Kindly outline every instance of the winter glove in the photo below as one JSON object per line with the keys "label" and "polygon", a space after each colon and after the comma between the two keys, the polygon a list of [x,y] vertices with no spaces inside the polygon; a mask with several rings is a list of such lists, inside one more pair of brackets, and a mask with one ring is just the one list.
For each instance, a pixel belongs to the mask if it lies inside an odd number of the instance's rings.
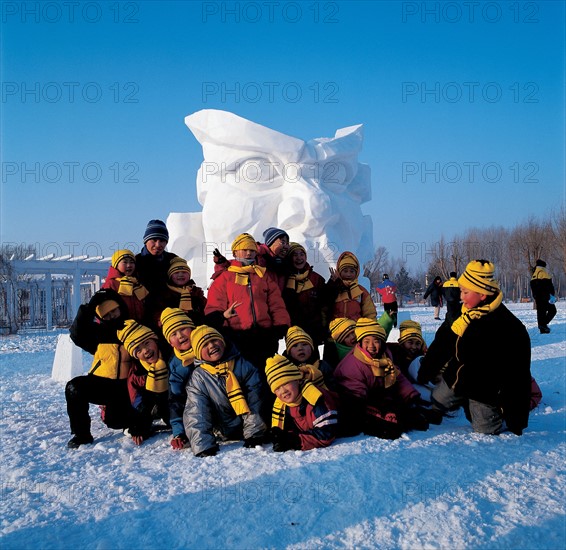
{"label": "winter glove", "polygon": [[201,452],[195,456],[201,458],[214,456],[217,454],[218,450],[218,446],[214,446]]}
{"label": "winter glove", "polygon": [[213,251],[213,260],[215,264],[222,264],[227,263],[228,260],[221,253],[217,247]]}
{"label": "winter glove", "polygon": [[297,434],[290,432],[286,432],[279,428],[272,428],[273,452],[284,452],[290,450],[301,450],[301,442],[300,438]]}
{"label": "winter glove", "polygon": [[407,430],[427,431],[429,427],[429,421],[426,416],[424,408],[418,405],[413,405],[405,410],[402,415],[405,426]]}
{"label": "winter glove", "polygon": [[556,302],[556,297],[554,295],[550,295],[549,299],[549,303],[551,304],[555,304]]}
{"label": "winter glove", "polygon": [[374,407],[368,407],[368,413],[365,418],[365,423],[363,431],[366,435],[374,436],[383,439],[387,439],[394,440],[399,438],[403,431],[400,425],[399,426],[397,415],[393,412],[383,412]]}
{"label": "winter glove", "polygon": [[171,445],[173,449],[178,450],[183,449],[186,443],[188,443],[188,439],[185,434],[179,434],[171,439]]}
{"label": "winter glove", "polygon": [[263,435],[255,435],[253,436],[248,438],[244,440],[243,448],[253,448],[257,446],[261,446],[264,441]]}

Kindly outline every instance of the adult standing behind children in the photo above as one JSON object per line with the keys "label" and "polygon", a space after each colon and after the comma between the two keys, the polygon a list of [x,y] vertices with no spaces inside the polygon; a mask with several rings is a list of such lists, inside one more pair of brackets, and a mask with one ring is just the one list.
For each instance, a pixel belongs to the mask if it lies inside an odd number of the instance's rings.
{"label": "adult standing behind children", "polygon": [[503,305],[503,295],[494,276],[494,264],[486,260],[476,260],[469,263],[458,281],[461,288],[462,314],[452,325],[446,321],[440,326],[427,353],[422,359],[418,377],[419,383],[424,384],[436,378],[441,372],[441,379],[432,392],[433,407],[444,412],[464,406],[474,431],[487,434],[497,434],[504,429],[504,422],[509,430],[519,436],[527,426],[530,407],[531,383],[530,361],[531,357],[530,338],[524,325]]}
{"label": "adult standing behind children", "polygon": [[537,312],[537,323],[541,334],[550,333],[550,328],[547,326],[556,314],[557,310],[554,304],[555,300],[555,290],[553,285],[551,276],[546,269],[546,264],[542,259],[537,259],[530,283],[531,289]]}
{"label": "adult standing behind children", "polygon": [[432,282],[428,287],[422,298],[426,300],[430,295],[430,302],[434,309],[434,320],[440,320],[440,310],[443,305],[443,288],[442,281],[440,276],[436,276]]}
{"label": "adult standing behind children", "polygon": [[165,251],[169,238],[169,234],[165,223],[157,218],[148,222],[143,238],[144,245],[141,251],[135,258],[138,278],[139,282],[145,286],[149,293],[145,303],[146,309],[145,323],[153,328],[157,328],[157,321],[162,311],[166,306],[163,300],[163,296],[167,288],[169,267],[172,259],[177,258],[176,254]]}

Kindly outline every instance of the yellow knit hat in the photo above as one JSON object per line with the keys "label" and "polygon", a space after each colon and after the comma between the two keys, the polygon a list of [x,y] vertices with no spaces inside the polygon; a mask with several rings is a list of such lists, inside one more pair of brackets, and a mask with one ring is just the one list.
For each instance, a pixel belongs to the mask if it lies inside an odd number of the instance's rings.
{"label": "yellow knit hat", "polygon": [[232,252],[239,250],[253,250],[258,251],[257,243],[253,236],[247,233],[243,233],[235,238],[231,246]]}
{"label": "yellow knit hat", "polygon": [[179,308],[166,308],[161,314],[160,318],[162,327],[163,335],[170,344],[170,335],[181,328],[186,327],[193,329],[195,328],[193,321],[189,318],[183,310]]}
{"label": "yellow knit hat", "polygon": [[135,320],[130,319],[125,321],[124,328],[116,332],[117,333],[118,338],[124,345],[129,354],[133,357],[135,349],[143,342],[149,339],[158,339],[157,335],[149,328],[136,322]]}
{"label": "yellow knit hat", "polygon": [[331,336],[335,341],[340,343],[344,341],[347,336],[355,329],[356,323],[352,319],[346,318],[335,318],[330,322],[329,327]]}
{"label": "yellow knit hat", "polygon": [[382,341],[385,342],[386,338],[386,333],[384,328],[378,323],[376,319],[364,318],[362,317],[357,320],[355,328],[356,340],[359,342],[366,336],[372,335],[375,336]]}
{"label": "yellow knit hat", "polygon": [[219,339],[225,342],[223,336],[215,329],[206,325],[200,325],[193,330],[191,334],[191,342],[193,350],[197,359],[202,360],[202,350],[205,345],[212,340]]}
{"label": "yellow knit hat", "polygon": [[268,383],[273,394],[280,386],[295,380],[302,380],[303,376],[299,368],[286,358],[277,354],[272,357],[267,359],[265,370]]}
{"label": "yellow knit hat", "polygon": [[288,329],[285,337],[286,349],[287,353],[289,353],[291,348],[298,343],[304,342],[310,345],[314,351],[314,344],[312,339],[303,329],[298,326],[293,326]]}
{"label": "yellow knit hat", "polygon": [[494,264],[486,260],[475,260],[468,263],[465,270],[457,281],[459,285],[467,289],[481,294],[492,295],[499,292],[499,285],[497,281],[493,279],[495,268]]}
{"label": "yellow knit hat", "polygon": [[337,267],[336,269],[339,275],[339,272],[346,267],[353,267],[356,271],[356,277],[358,277],[360,268],[358,259],[352,252],[346,251],[339,256],[337,263]]}
{"label": "yellow knit hat", "polygon": [[191,271],[188,265],[186,260],[180,257],[176,257],[170,260],[170,265],[168,271],[168,278],[174,273],[178,271],[188,271],[190,277]]}
{"label": "yellow knit hat", "polygon": [[98,317],[102,319],[105,315],[116,308],[119,308],[119,304],[115,301],[110,299],[111,300],[106,300],[99,304],[95,307],[95,311]]}
{"label": "yellow knit hat", "polygon": [[406,320],[401,322],[399,326],[400,335],[398,341],[400,344],[410,339],[418,339],[423,344],[425,343],[422,335],[422,331],[421,326],[418,322],[410,320]]}
{"label": "yellow knit hat", "polygon": [[123,259],[127,258],[131,258],[135,263],[135,254],[131,251],[127,249],[118,250],[114,252],[111,258],[111,264],[116,270],[118,265]]}

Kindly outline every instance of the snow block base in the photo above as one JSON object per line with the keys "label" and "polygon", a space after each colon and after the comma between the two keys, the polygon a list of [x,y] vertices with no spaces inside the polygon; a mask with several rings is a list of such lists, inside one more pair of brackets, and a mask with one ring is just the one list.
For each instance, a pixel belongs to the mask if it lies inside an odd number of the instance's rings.
{"label": "snow block base", "polygon": [[62,334],[58,336],[55,357],[53,363],[52,372],[51,376],[53,380],[61,382],[66,382],[75,377],[83,374],[82,355],[82,351],[73,343],[68,334]]}

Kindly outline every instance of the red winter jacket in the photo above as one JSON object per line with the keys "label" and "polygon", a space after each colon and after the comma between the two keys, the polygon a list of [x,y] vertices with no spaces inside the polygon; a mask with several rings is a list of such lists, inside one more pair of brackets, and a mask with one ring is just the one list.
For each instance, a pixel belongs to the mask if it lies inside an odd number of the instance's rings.
{"label": "red winter jacket", "polygon": [[[145,308],[143,300],[139,300],[135,295],[129,296],[119,294],[128,308],[129,318],[133,319],[139,322],[143,322]],[[117,292],[119,291],[120,283],[117,279],[123,276],[118,270],[111,266],[110,265],[107,277],[101,288],[109,288]]]}
{"label": "red winter jacket", "polygon": [[[225,325],[234,330],[246,330],[256,326],[267,328],[278,326],[290,326],[290,320],[289,315],[286,309],[275,277],[267,270],[262,278],[255,273],[250,273],[248,286],[236,283],[236,273],[225,270],[219,274],[214,280],[208,291],[207,302],[205,309],[205,316],[217,312],[224,313],[234,301],[242,303],[236,310],[237,315],[225,321]],[[241,263],[236,260],[232,260],[230,265],[242,267]]]}

